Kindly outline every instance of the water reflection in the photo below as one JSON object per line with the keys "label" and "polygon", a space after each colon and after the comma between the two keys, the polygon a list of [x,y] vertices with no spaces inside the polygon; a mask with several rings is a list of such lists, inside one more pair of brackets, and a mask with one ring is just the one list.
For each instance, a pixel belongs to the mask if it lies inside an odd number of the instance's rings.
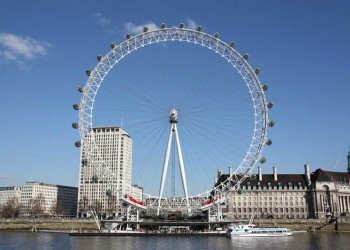
{"label": "water reflection", "polygon": [[266,249],[290,249],[289,247],[292,245],[293,237],[256,237],[254,238],[248,237],[240,238],[231,238],[230,245],[231,243],[231,249],[261,249],[259,250]]}
{"label": "water reflection", "polygon": [[65,249],[80,250],[96,249],[100,250],[109,249],[123,249],[127,250],[136,249],[140,249],[144,250],[153,249],[157,250],[166,249],[174,250],[179,249],[184,250],[201,249],[213,250],[218,249],[222,250],[229,249],[235,249],[239,250],[246,249],[257,249],[261,250],[270,249],[295,249],[300,250],[305,249],[316,250],[337,249],[341,250],[349,249],[348,242],[350,235],[349,233],[297,233],[290,237],[283,237],[235,238],[206,236],[200,237],[158,237],[154,236],[144,237],[133,237],[129,236],[115,237],[102,236],[96,237],[71,237],[67,234],[34,232],[0,232],[0,249],[9,250],[16,249]]}

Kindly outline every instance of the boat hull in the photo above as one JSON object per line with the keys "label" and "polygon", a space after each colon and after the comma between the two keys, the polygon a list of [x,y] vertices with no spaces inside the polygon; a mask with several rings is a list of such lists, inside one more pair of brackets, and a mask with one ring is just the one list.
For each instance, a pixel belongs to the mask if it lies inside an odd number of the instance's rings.
{"label": "boat hull", "polygon": [[230,226],[226,233],[227,236],[232,237],[281,237],[292,236],[293,232],[290,230],[286,228],[273,228],[257,227],[253,224],[242,225],[240,224],[238,225]]}
{"label": "boat hull", "polygon": [[227,236],[232,237],[283,237],[292,236],[293,233],[283,233],[273,234],[265,233],[267,234],[263,233],[259,234],[248,233],[246,234],[226,234]]}

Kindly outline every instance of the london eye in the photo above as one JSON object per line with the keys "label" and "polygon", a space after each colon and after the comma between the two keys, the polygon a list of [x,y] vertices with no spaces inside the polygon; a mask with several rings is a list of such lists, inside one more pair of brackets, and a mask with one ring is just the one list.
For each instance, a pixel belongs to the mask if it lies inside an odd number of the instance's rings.
{"label": "london eye", "polygon": [[[102,178],[108,182],[106,193],[122,192],[122,196],[129,197],[128,190],[118,190],[114,184],[117,173],[113,172],[104,159],[94,138],[94,127],[118,122],[121,127],[125,128],[133,139],[133,178],[144,188],[143,201],[136,204],[141,208],[153,209],[159,214],[163,211],[185,210],[189,213],[199,210],[204,210],[224,201],[226,193],[234,191],[240,192],[240,184],[247,178],[254,178],[253,169],[256,164],[265,163],[266,159],[263,155],[263,146],[272,144],[272,140],[267,137],[267,129],[276,123],[268,118],[268,110],[273,107],[273,103],[266,100],[265,93],[269,86],[261,83],[258,77],[261,69],[250,67],[248,54],[240,54],[236,49],[235,43],[221,41],[219,33],[209,34],[204,32],[202,27],[190,29],[181,24],[177,27],[168,27],[163,23],[158,30],[149,30],[145,27],[142,33],[135,35],[127,34],[125,40],[118,44],[112,42],[110,51],[104,55],[97,56],[98,63],[93,69],[85,71],[88,77],[86,84],[78,88],[82,96],[79,104],[74,104],[73,108],[79,112],[79,121],[72,124],[74,128],[79,129],[81,139],[75,144],[86,151],[86,160],[94,166],[96,175],[90,177],[95,181]],[[213,183],[213,175],[218,167],[228,167],[232,170],[224,181]],[[113,74],[117,76],[112,80],[108,80]]]}

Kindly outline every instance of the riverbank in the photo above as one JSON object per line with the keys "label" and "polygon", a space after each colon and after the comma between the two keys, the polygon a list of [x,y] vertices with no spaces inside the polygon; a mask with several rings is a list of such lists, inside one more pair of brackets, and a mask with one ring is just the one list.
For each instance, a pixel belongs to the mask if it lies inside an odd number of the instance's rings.
{"label": "riverbank", "polygon": [[310,219],[304,220],[255,220],[254,222],[257,226],[266,227],[285,227],[294,231],[324,231],[345,232],[350,232],[350,220],[339,219],[331,223],[326,220]]}
{"label": "riverbank", "polygon": [[[17,230],[30,231],[83,231],[98,230],[97,226],[94,220],[61,219],[33,219],[27,220],[13,219],[9,219],[5,220],[0,220],[0,231],[13,231]],[[346,220],[338,220],[338,223],[334,222],[329,224],[324,220],[255,220],[254,222],[257,226],[270,227],[285,227],[290,229],[294,231],[319,231],[350,232],[350,221]]]}
{"label": "riverbank", "polygon": [[61,219],[48,219],[40,220],[42,219],[21,220],[17,219],[13,220],[9,219],[0,221],[0,231],[9,231],[20,230],[27,231],[25,230],[32,231],[45,230],[60,231],[83,230],[98,230],[97,226],[94,220],[85,220],[65,219],[59,220]]}

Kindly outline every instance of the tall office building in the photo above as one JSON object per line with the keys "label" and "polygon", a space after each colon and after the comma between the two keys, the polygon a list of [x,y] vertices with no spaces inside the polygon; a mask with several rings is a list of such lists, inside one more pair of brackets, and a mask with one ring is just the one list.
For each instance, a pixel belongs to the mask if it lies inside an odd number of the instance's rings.
{"label": "tall office building", "polygon": [[[99,214],[108,216],[115,215],[121,212],[121,208],[118,195],[132,189],[131,183],[132,165],[132,140],[126,131],[119,127],[97,127],[93,129],[95,149],[88,149],[85,147],[81,147],[81,155],[78,206],[78,217],[83,217],[93,210],[97,211]],[[98,171],[100,164],[96,161],[101,161],[107,165],[113,175],[112,176]],[[114,192],[110,195],[105,195],[109,187],[108,182],[114,182],[113,186]],[[88,133],[86,143],[89,144],[92,139],[92,133]],[[99,176],[98,180],[93,180],[93,176]],[[87,156],[91,153],[91,157]]]}

